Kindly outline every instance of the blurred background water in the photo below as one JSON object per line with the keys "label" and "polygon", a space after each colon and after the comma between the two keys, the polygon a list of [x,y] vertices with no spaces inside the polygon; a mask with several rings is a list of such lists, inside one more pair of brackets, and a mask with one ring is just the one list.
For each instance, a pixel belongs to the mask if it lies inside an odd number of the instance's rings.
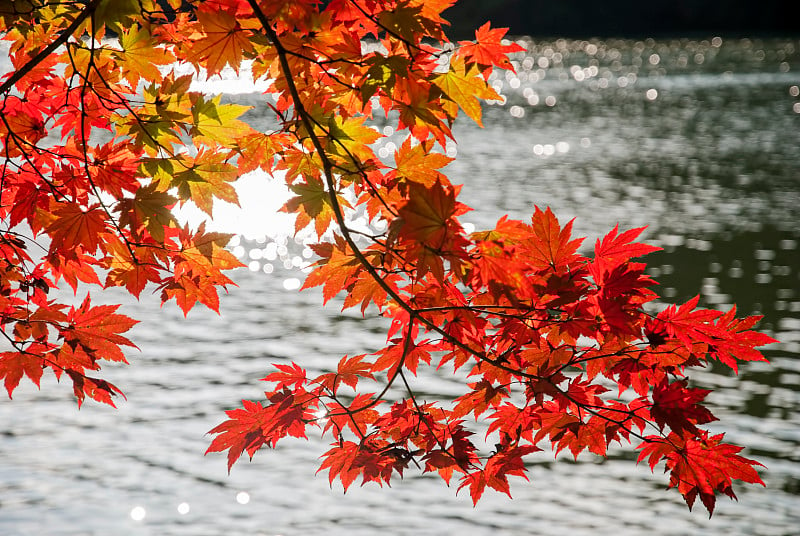
{"label": "blurred background water", "polygon": [[[130,367],[107,367],[107,377],[128,394],[118,410],[88,403],[78,412],[67,386],[45,381],[41,391],[26,383],[0,406],[0,535],[129,535],[490,534],[738,534],[791,535],[800,524],[800,229],[800,39],[711,39],[703,40],[521,40],[527,51],[514,56],[517,73],[499,72],[492,80],[503,100],[485,107],[485,129],[460,121],[454,130],[458,144],[447,148],[458,159],[446,170],[454,183],[464,183],[462,200],[475,209],[463,220],[483,229],[505,214],[527,219],[535,206],[551,206],[562,222],[574,217],[576,234],[589,237],[587,246],[618,222],[623,227],[649,225],[645,239],[666,249],[649,260],[664,302],[683,301],[699,293],[707,306],[765,315],[760,327],[781,341],[764,352],[772,363],[746,363],[738,377],[720,368],[693,373],[694,384],[715,390],[707,399],[721,421],[710,427],[766,465],[761,474],[768,487],[738,486],[739,504],[721,498],[711,520],[700,507],[689,513],[677,492],[665,492],[666,476],[635,465],[630,449],[613,449],[607,461],[542,453],[531,461],[531,481],[512,484],[514,500],[489,492],[475,509],[467,495],[411,470],[391,488],[329,488],[326,476],[314,476],[325,442],[292,440],[235,466],[228,477],[223,455],[202,456],[210,439],[205,433],[224,418],[223,410],[262,394],[258,384],[273,363],[294,359],[313,371],[330,368],[342,355],[373,351],[383,345],[384,321],[339,311],[336,303],[322,310],[318,291],[296,292],[309,252],[290,236],[286,221],[271,217],[286,193],[250,180],[245,201],[257,214],[230,216],[222,223],[247,235],[235,240],[235,251],[249,267],[233,274],[239,286],[221,299],[221,316],[197,309],[184,318],[172,304],[161,308],[155,296],[125,302],[124,312],[142,321],[132,335],[142,352],[129,352]],[[222,81],[217,86],[230,100],[256,106],[246,117],[254,125],[265,126],[265,108],[258,98]],[[452,396],[458,384],[444,374],[419,378],[414,386],[421,394]],[[387,156],[403,141],[399,132],[377,149]],[[114,303],[125,296],[112,292],[97,295],[95,301]]]}

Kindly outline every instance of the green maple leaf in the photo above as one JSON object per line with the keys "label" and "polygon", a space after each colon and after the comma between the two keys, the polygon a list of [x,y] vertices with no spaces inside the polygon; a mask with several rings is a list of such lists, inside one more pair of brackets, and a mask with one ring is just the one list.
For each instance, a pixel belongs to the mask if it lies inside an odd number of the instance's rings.
{"label": "green maple leaf", "polygon": [[194,160],[184,158],[180,160],[185,163],[185,170],[177,173],[172,177],[171,185],[178,188],[179,197],[183,200],[190,200],[208,215],[212,215],[213,199],[217,198],[238,205],[238,197],[234,188],[230,183],[236,180],[240,174],[234,165],[223,160],[224,154],[206,151],[198,154]]}
{"label": "green maple leaf", "polygon": [[236,146],[238,138],[255,133],[251,127],[237,118],[252,107],[233,104],[220,104],[221,94],[208,100],[200,95],[192,107],[193,123],[190,133],[196,141],[212,145],[216,144],[232,148]]}

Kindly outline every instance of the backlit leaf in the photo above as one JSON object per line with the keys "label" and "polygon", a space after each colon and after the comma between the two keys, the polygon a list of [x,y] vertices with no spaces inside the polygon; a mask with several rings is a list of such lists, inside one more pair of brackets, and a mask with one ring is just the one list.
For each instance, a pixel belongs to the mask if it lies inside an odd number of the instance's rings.
{"label": "backlit leaf", "polygon": [[189,46],[189,55],[187,59],[195,64],[202,65],[207,69],[209,75],[218,74],[225,66],[229,66],[238,73],[243,57],[250,54],[255,50],[249,38],[250,31],[243,29],[234,16],[224,11],[217,11],[213,14],[205,11],[197,11],[198,33],[192,40]]}

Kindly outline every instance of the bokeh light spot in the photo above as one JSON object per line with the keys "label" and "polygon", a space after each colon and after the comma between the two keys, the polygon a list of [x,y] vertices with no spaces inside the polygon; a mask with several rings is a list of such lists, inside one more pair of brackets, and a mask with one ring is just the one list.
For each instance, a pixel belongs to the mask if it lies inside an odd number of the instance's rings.
{"label": "bokeh light spot", "polygon": [[[283,287],[287,290],[296,290],[300,288],[301,284],[300,280],[296,278],[286,278],[283,283]],[[291,268],[291,261],[289,261],[290,266]]]}

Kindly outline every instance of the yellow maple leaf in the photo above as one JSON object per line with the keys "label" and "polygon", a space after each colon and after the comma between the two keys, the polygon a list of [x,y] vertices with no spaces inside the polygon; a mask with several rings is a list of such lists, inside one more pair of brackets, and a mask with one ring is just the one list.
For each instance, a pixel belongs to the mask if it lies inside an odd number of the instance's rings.
{"label": "yellow maple leaf", "polygon": [[[282,209],[283,211],[297,214],[295,227],[298,232],[304,228],[313,220],[315,225],[315,231],[319,237],[328,229],[335,216],[330,196],[321,177],[307,177],[304,182],[290,185],[289,187],[297,196],[288,200]],[[337,200],[341,206],[350,207],[349,203],[337,194]]]}
{"label": "yellow maple leaf", "polygon": [[500,97],[491,86],[487,85],[476,68],[470,66],[468,70],[462,57],[453,57],[448,72],[436,76],[432,81],[444,94],[448,98],[458,104],[466,114],[478,124],[482,126],[481,116],[482,112],[480,103],[478,99],[499,99]]}
{"label": "yellow maple leaf", "polygon": [[156,47],[148,30],[137,25],[128,30],[124,30],[119,39],[122,51],[116,54],[124,75],[130,81],[132,89],[136,88],[141,77],[153,81],[161,79],[161,73],[158,68],[159,65],[166,65],[175,62],[175,57],[172,52],[162,47]]}
{"label": "yellow maple leaf", "polygon": [[333,153],[344,157],[352,156],[360,160],[366,160],[374,157],[374,153],[368,146],[382,136],[377,130],[364,124],[365,117],[357,117],[343,118],[339,116],[332,116],[328,122],[328,131],[332,140],[328,148]]}
{"label": "yellow maple leaf", "polygon": [[236,147],[238,139],[255,133],[254,129],[237,118],[251,107],[233,104],[220,104],[221,95],[214,97],[210,100],[206,100],[202,95],[198,95],[192,107],[193,119],[193,127],[191,131],[194,140],[210,145],[218,144],[227,147]]}

